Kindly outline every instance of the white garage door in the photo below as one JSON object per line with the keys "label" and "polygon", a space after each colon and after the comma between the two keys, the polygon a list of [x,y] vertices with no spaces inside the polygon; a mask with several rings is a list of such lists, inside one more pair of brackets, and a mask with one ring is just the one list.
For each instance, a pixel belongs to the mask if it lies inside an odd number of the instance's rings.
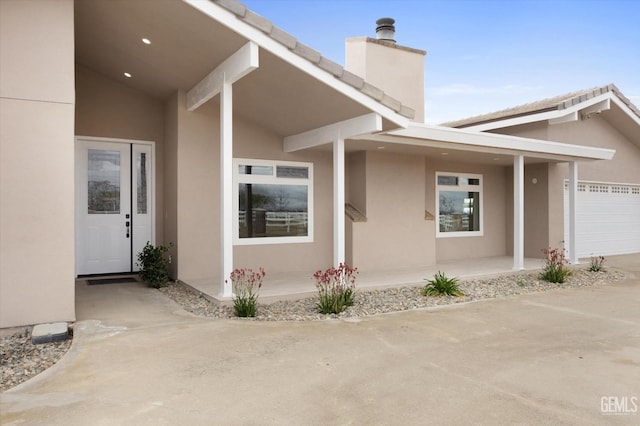
{"label": "white garage door", "polygon": [[[609,255],[633,253],[640,253],[640,185],[628,185],[604,183],[579,182],[576,203],[576,240],[578,258],[600,255]],[[565,184],[564,219],[565,240],[568,250],[569,232],[568,210],[569,202],[568,184]]]}

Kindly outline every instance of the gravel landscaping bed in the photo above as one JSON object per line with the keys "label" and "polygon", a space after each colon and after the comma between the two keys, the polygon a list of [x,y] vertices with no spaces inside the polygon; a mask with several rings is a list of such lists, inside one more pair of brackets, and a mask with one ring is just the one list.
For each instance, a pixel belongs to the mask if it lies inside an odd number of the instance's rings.
{"label": "gravel landscaping bed", "polygon": [[36,345],[31,342],[31,328],[29,327],[20,332],[0,338],[0,391],[4,391],[13,387],[23,382],[45,370],[53,365],[67,352],[71,345],[72,341],[71,337],[64,341],[40,344]]}
{"label": "gravel landscaping bed", "polygon": [[[540,280],[537,273],[516,273],[487,279],[469,280],[461,281],[459,288],[465,296],[459,297],[426,297],[422,295],[420,286],[408,286],[377,290],[357,290],[355,304],[339,315],[323,315],[316,312],[316,297],[309,297],[294,301],[280,301],[269,304],[258,303],[256,318],[248,320],[277,321],[303,321],[361,317],[371,315],[425,308],[429,307],[559,289],[611,284],[624,278],[624,274],[616,271],[590,272],[585,269],[575,269],[565,284],[554,284]],[[67,341],[35,345],[31,343],[30,327],[10,336],[0,338],[0,391],[4,391],[36,375],[56,363],[67,351],[71,345],[71,337]],[[158,290],[175,301],[187,311],[199,316],[214,318],[236,318],[232,306],[220,306],[207,300],[181,284],[172,283]]]}
{"label": "gravel landscaping bed", "polygon": [[[612,271],[591,272],[585,269],[576,269],[564,284],[555,284],[540,280],[537,273],[516,273],[487,279],[469,280],[461,281],[459,287],[464,296],[460,297],[446,296],[442,297],[422,296],[420,286],[408,286],[377,290],[357,290],[355,304],[339,315],[324,315],[317,312],[315,296],[293,301],[280,301],[268,304],[258,304],[255,320],[272,321],[296,321],[323,320],[335,318],[349,318],[430,307],[500,297],[559,289],[611,284],[624,278],[624,273]],[[236,318],[232,306],[221,306],[208,300],[181,284],[171,283],[159,290],[181,305],[185,310],[199,316],[214,318]]]}

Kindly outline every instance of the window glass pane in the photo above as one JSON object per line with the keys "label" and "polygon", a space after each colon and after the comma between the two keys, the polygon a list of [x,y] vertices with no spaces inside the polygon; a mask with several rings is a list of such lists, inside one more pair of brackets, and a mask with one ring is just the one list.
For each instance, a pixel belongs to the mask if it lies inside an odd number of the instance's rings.
{"label": "window glass pane", "polygon": [[243,184],[239,184],[239,238],[308,236],[308,187],[304,185]]}
{"label": "window glass pane", "polygon": [[120,153],[117,151],[93,150],[88,150],[88,214],[120,214]]}
{"label": "window glass pane", "polygon": [[450,185],[457,186],[458,184],[458,177],[456,176],[445,176],[441,175],[437,177],[438,183],[438,185]]}
{"label": "window glass pane", "polygon": [[477,186],[480,184],[480,180],[477,178],[467,178],[464,177],[460,178],[460,184],[463,185],[472,185]]}
{"label": "window glass pane", "polygon": [[147,214],[147,162],[146,153],[138,153],[137,158],[137,214]]}
{"label": "window glass pane", "polygon": [[277,166],[276,171],[277,177],[282,178],[301,178],[308,179],[308,167],[299,167],[281,166]]}
{"label": "window glass pane", "polygon": [[439,196],[439,224],[440,232],[480,231],[480,192],[452,191],[440,191]]}
{"label": "window glass pane", "polygon": [[260,175],[273,176],[273,166],[267,166],[245,165],[239,165],[239,174],[254,175]]}

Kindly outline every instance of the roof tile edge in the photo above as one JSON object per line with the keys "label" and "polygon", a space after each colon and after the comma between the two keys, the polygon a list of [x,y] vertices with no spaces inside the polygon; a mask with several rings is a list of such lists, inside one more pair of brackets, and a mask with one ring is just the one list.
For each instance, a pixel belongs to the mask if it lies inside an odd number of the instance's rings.
{"label": "roof tile edge", "polygon": [[337,79],[355,88],[365,95],[386,106],[404,117],[411,119],[415,118],[415,111],[411,108],[404,105],[399,101],[387,95],[380,89],[366,82],[360,77],[348,71],[341,65],[323,56],[316,50],[300,42],[292,35],[276,26],[269,20],[250,10],[242,3],[236,0],[209,0],[233,13],[237,18],[261,31],[290,51],[314,64],[324,71],[330,73]]}

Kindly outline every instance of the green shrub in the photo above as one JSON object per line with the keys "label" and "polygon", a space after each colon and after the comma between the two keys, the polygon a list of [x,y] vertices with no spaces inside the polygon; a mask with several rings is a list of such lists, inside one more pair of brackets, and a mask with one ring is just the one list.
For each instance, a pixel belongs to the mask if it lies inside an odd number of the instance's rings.
{"label": "green shrub", "polygon": [[428,280],[427,283],[422,290],[423,295],[428,296],[439,296],[444,295],[459,296],[463,296],[463,293],[459,290],[458,285],[459,281],[458,278],[449,278],[442,272],[440,271],[434,275],[434,279]]}
{"label": "green shrub", "polygon": [[262,279],[267,275],[262,267],[256,272],[251,269],[245,268],[238,268],[231,273],[230,278],[232,284],[233,298],[233,302],[235,314],[239,317],[255,317],[257,306],[258,292],[262,285]]}
{"label": "green shrub", "polygon": [[567,277],[571,274],[571,269],[566,265],[570,264],[566,258],[564,249],[555,249],[549,248],[543,250],[546,258],[542,272],[540,274],[540,278],[551,283],[564,283]]}
{"label": "green shrub", "polygon": [[170,258],[165,256],[165,252],[166,254],[174,244],[170,243],[166,246],[154,246],[147,242],[144,248],[137,256],[138,261],[137,263],[140,268],[139,274],[142,278],[150,287],[157,288],[163,287],[167,284],[169,277],[169,270]]}
{"label": "green shrub", "polygon": [[324,271],[320,270],[316,271],[313,276],[316,281],[316,287],[318,290],[318,297],[317,308],[320,313],[325,314],[333,313],[336,314],[343,312],[346,308],[353,305],[355,296],[355,283],[358,272],[357,268],[352,268],[348,265],[341,262],[338,268],[333,267]]}
{"label": "green shrub", "polygon": [[599,256],[597,257],[591,257],[590,260],[590,265],[588,270],[592,272],[596,272],[605,271],[604,264],[606,260],[604,256]]}

